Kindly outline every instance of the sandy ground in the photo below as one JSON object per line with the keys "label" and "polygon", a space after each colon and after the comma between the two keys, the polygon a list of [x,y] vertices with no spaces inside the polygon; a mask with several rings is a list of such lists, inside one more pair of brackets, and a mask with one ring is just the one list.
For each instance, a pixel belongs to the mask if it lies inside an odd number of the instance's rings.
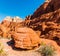
{"label": "sandy ground", "polygon": [[[5,39],[0,39],[0,41],[3,45],[4,46],[4,50],[7,52],[8,56],[41,56],[41,54],[37,52],[35,52],[32,50],[28,51],[19,49],[17,49],[13,47],[11,42],[9,41],[11,40]],[[60,56],[60,52],[56,51],[58,52],[53,56]]]}
{"label": "sandy ground", "polygon": [[18,49],[14,49],[11,47],[11,43],[8,43],[11,41],[7,39],[0,39],[0,42],[3,43],[4,49],[4,50],[7,52],[8,56],[41,56],[40,53],[32,51],[18,50],[20,49],[16,50]]}

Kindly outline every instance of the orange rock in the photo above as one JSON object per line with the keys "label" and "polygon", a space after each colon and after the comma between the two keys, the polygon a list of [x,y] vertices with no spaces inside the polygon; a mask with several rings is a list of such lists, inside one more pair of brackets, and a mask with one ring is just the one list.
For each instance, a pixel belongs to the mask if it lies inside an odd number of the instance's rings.
{"label": "orange rock", "polygon": [[13,38],[15,42],[15,46],[16,48],[29,49],[33,49],[34,47],[38,47],[39,43],[40,43],[40,39],[36,33],[31,29],[26,27],[22,27],[24,28],[19,28],[15,30],[17,31],[13,34]]}
{"label": "orange rock", "polygon": [[9,27],[11,22],[6,20],[3,20],[1,24],[5,25],[3,26]]}
{"label": "orange rock", "polygon": [[8,37],[8,34],[10,30],[10,28],[8,28],[2,24],[1,23],[0,28],[1,32],[0,33],[1,33],[0,36],[4,37]]}
{"label": "orange rock", "polygon": [[40,41],[41,39],[41,43],[45,43],[44,44],[53,46],[56,50],[60,51],[60,47],[55,41],[46,39],[41,38]]}

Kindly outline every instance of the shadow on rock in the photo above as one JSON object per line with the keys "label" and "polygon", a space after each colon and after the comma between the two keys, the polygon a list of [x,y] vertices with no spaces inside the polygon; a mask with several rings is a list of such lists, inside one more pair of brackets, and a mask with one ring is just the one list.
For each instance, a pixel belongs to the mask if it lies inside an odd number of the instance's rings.
{"label": "shadow on rock", "polygon": [[8,45],[12,47],[12,49],[16,50],[17,51],[29,51],[27,49],[17,48],[14,46],[14,42],[15,41],[11,40],[7,42]]}

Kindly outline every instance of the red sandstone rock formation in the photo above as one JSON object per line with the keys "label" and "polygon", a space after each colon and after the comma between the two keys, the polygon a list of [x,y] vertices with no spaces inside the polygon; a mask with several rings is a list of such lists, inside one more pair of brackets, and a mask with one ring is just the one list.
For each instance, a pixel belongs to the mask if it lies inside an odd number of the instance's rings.
{"label": "red sandstone rock formation", "polygon": [[51,21],[59,23],[60,21],[60,8],[59,4],[60,4],[59,0],[52,0],[49,2],[43,2],[45,3],[38,8],[34,13],[32,13],[34,14],[27,18],[31,18],[30,19],[30,22],[27,22],[28,19],[26,21],[27,24],[32,25],[36,24],[36,23],[40,24],[42,22],[47,22]]}
{"label": "red sandstone rock formation", "polygon": [[11,37],[11,32],[16,30],[14,29],[16,28],[17,30],[17,28],[22,26],[21,22],[24,20],[22,20],[20,21],[19,17],[11,18],[12,17],[7,17],[1,22],[0,27],[0,36],[5,37]]}
{"label": "red sandstone rock formation", "polygon": [[24,25],[33,29],[37,31],[40,31],[42,33],[40,35],[41,37],[51,39],[58,40],[58,42],[60,42],[59,38],[60,40],[60,0],[50,0],[45,2],[33,13],[34,14],[26,18],[25,23],[24,21]]}
{"label": "red sandstone rock formation", "polygon": [[32,19],[39,17],[44,14],[51,12],[55,12],[54,11],[59,9],[60,8],[60,4],[59,0],[52,0],[48,2],[44,2],[44,4],[43,4],[36,10],[32,16]]}
{"label": "red sandstone rock formation", "polygon": [[26,27],[24,27],[16,29],[16,33],[15,31],[13,35],[12,33],[13,40],[14,39],[16,49],[17,48],[28,49],[32,49],[39,46],[40,42],[40,39],[36,33],[31,29]]}
{"label": "red sandstone rock formation", "polygon": [[[5,18],[5,20],[3,20],[3,21],[0,25],[0,36],[7,37],[12,35],[10,34],[12,34],[15,41],[15,47],[20,48],[31,49],[36,46],[37,47],[39,43],[38,44],[39,40],[38,42],[39,38],[40,37],[37,37],[37,35],[34,31],[27,28],[19,28],[22,26],[26,26],[31,28],[35,30],[38,34],[39,35],[40,35],[41,38],[45,38],[50,39],[57,41],[57,42],[60,46],[60,1],[58,0],[50,0],[52,1],[47,1],[34,12],[33,15],[27,16],[25,20],[25,21],[22,22],[22,19],[20,22],[19,17],[15,17],[14,19],[10,17]],[[26,41],[27,39],[27,43]],[[25,41],[22,41],[23,40]],[[24,44],[21,44],[22,43]]]}
{"label": "red sandstone rock formation", "polygon": [[1,25],[0,26],[0,32],[1,30],[0,34],[1,32],[0,36],[4,37],[8,37],[10,28],[5,27],[7,26]]}

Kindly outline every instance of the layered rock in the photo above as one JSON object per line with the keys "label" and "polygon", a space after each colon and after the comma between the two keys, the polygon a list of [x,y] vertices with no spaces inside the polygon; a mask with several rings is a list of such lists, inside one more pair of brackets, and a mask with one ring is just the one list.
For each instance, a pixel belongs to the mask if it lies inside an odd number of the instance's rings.
{"label": "layered rock", "polygon": [[28,16],[25,20],[24,25],[33,29],[36,31],[40,31],[42,33],[40,35],[41,37],[51,39],[58,40],[58,42],[60,42],[59,38],[60,40],[60,1],[58,0],[46,0],[33,14],[34,15]]}
{"label": "layered rock", "polygon": [[1,22],[0,27],[0,36],[5,37],[11,37],[11,32],[16,30],[14,29],[16,28],[17,30],[17,28],[22,26],[21,22],[24,21],[18,17],[15,17],[13,18],[9,16],[8,16]]}
{"label": "layered rock", "polygon": [[60,4],[59,0],[47,0],[50,2],[44,2],[33,14],[31,19],[33,19],[41,16],[42,15],[50,12],[54,12],[54,11],[59,9],[60,8],[59,4],[60,6]]}
{"label": "layered rock", "polygon": [[[7,37],[9,36],[9,37],[12,35],[13,40],[14,40],[15,44],[14,44],[16,48],[22,48],[22,49],[32,49],[39,46],[40,45],[40,39],[39,36],[42,38],[52,39],[52,40],[55,40],[60,45],[60,1],[59,0],[46,0],[43,5],[38,8],[33,14],[34,14],[26,17],[25,21],[21,20],[19,17],[14,17],[15,18],[7,17],[5,18],[5,20],[2,21],[2,23],[0,24],[0,36]],[[57,44],[52,41],[50,41],[50,45],[52,42],[53,46],[55,46],[56,48]],[[45,43],[49,42],[49,40],[47,40],[45,41],[45,39],[44,40],[41,40],[42,41]],[[25,28],[26,26],[31,28]],[[32,30],[33,28],[36,32],[35,32]],[[25,27],[21,28],[20,27],[25,26]],[[38,33],[38,35],[36,33]],[[29,29],[32,28],[32,29]],[[55,46],[56,45],[56,46]],[[57,48],[58,48],[58,47]]]}
{"label": "layered rock", "polygon": [[26,27],[22,27],[24,28],[19,28],[15,30],[17,31],[12,34],[12,37],[15,43],[15,47],[17,48],[28,49],[33,49],[39,46],[40,44],[40,39],[36,33],[34,33],[36,32],[31,29]]}
{"label": "layered rock", "polygon": [[5,26],[4,25],[0,25],[0,36],[4,37],[8,37],[9,35],[10,28],[8,28]]}

